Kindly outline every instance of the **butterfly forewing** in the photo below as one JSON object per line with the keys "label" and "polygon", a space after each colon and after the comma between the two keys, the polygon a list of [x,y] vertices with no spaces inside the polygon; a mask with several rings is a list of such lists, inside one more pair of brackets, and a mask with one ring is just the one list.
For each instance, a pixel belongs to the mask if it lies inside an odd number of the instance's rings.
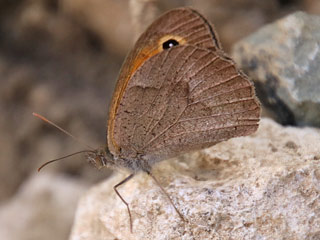
{"label": "butterfly forewing", "polygon": [[122,150],[121,157],[130,158],[138,154],[151,161],[157,161],[186,152],[210,146],[233,137],[248,135],[254,132],[258,126],[260,110],[259,104],[255,97],[253,85],[244,75],[237,70],[233,62],[216,52],[190,45],[185,45],[171,48],[156,55],[147,60],[135,73],[130,80],[120,103],[114,128],[116,140]]}
{"label": "butterfly forewing", "polygon": [[147,45],[149,40],[153,38],[159,39],[164,36],[178,36],[185,40],[188,44],[200,47],[209,49],[212,51],[214,51],[221,48],[218,37],[214,30],[213,26],[199,13],[195,10],[188,8],[179,8],[170,11],[164,14],[151,24],[145,32],[141,36],[137,41],[137,45]]}

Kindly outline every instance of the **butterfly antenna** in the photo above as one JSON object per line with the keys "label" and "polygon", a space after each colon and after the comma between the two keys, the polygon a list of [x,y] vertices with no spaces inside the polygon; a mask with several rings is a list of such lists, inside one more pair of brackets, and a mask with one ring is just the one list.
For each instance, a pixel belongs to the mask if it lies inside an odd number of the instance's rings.
{"label": "butterfly antenna", "polygon": [[77,152],[67,155],[66,156],[51,160],[47,162],[46,162],[43,164],[38,168],[38,172],[43,168],[49,164],[53,163],[54,162],[59,161],[72,156],[83,153],[90,152],[95,152],[91,150],[83,150],[78,152]]}
{"label": "butterfly antenna", "polygon": [[[94,150],[94,148],[81,141],[81,140],[77,138],[67,131],[60,127],[56,124],[49,120],[43,116],[37,113],[32,112],[33,116],[37,117],[47,123],[55,127],[64,133],[72,138],[76,141],[84,146],[93,150]],[[56,160],[58,160],[57,158]]]}

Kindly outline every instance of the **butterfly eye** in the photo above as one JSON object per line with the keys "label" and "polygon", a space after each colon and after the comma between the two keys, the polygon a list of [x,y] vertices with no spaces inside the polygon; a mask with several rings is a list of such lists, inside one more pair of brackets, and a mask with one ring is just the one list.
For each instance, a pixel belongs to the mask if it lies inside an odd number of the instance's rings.
{"label": "butterfly eye", "polygon": [[179,42],[173,39],[170,39],[166,41],[162,44],[163,49],[168,49],[174,46],[179,45]]}

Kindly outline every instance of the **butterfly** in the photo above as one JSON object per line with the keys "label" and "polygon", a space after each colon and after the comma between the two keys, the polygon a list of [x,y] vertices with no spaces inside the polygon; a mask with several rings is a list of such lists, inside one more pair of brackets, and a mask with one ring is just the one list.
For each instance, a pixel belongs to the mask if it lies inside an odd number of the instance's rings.
{"label": "butterfly", "polygon": [[123,168],[129,171],[130,175],[114,186],[114,190],[127,207],[130,219],[130,229],[132,229],[132,223],[129,205],[116,189],[129,180],[137,173],[142,171],[147,173],[156,181],[168,198],[181,218],[183,217],[173,203],[168,195],[152,173],[152,166],[157,162],[189,152],[209,147],[234,137],[245,136],[254,133],[258,128],[260,116],[260,104],[256,97],[254,87],[245,74],[236,68],[234,61],[223,51],[213,26],[196,10],[189,8],[178,8],[165,13],[152,23],[140,37],[128,55],[121,69],[110,106],[107,130],[107,144],[101,148],[87,152],[88,159],[98,167]]}

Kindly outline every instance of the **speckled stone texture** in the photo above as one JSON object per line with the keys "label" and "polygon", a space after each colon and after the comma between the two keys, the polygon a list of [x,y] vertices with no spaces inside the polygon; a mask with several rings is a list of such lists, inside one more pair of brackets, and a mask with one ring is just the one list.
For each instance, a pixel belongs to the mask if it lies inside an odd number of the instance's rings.
{"label": "speckled stone texture", "polygon": [[133,225],[133,232],[130,233],[128,214],[124,205],[113,191],[112,187],[127,175],[123,173],[119,173],[89,190],[79,203],[70,240],[117,239],[151,239],[155,240],[178,239],[320,239],[320,131],[312,128],[303,128],[283,127],[268,119],[262,119],[257,133],[249,137],[241,137],[224,142],[205,150],[162,162],[153,169],[155,175],[169,194],[176,206],[187,220],[182,222],[164,195],[150,177],[144,174],[139,174],[119,189],[122,195],[128,202],[132,211]]}
{"label": "speckled stone texture", "polygon": [[235,60],[244,71],[254,80],[259,98],[263,104],[273,112],[276,119],[283,124],[300,125],[320,126],[320,20],[320,16],[307,14],[302,12],[297,12],[288,16],[262,28],[260,30],[239,42],[235,45],[232,54]]}

